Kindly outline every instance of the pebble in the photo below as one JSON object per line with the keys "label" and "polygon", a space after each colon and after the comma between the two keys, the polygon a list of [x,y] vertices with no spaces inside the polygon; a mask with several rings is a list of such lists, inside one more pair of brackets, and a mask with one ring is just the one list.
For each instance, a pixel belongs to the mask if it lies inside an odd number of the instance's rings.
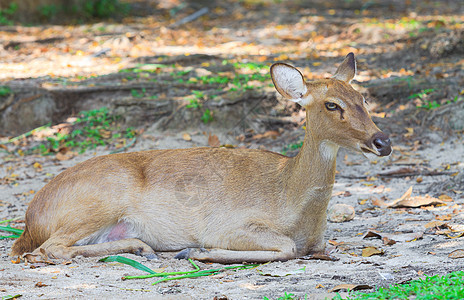
{"label": "pebble", "polygon": [[336,223],[345,222],[349,221],[353,219],[355,215],[355,211],[354,209],[351,205],[343,204],[335,204],[329,209],[328,214],[328,221]]}

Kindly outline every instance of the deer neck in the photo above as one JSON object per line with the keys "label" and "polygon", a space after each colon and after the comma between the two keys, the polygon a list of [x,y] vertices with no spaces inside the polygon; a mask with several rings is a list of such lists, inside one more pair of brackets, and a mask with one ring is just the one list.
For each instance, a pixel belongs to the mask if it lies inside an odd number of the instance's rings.
{"label": "deer neck", "polygon": [[[303,145],[298,155],[288,161],[286,168],[286,178],[288,179],[286,192],[287,199],[291,201],[296,201],[300,206],[311,205],[312,202],[316,202],[320,205],[327,207],[328,202],[333,187],[336,167],[336,157],[338,152],[339,146],[327,140],[320,139],[315,132],[317,128],[311,128],[318,123],[311,120],[307,111],[306,123],[307,125]],[[320,197],[329,194],[329,197]]]}

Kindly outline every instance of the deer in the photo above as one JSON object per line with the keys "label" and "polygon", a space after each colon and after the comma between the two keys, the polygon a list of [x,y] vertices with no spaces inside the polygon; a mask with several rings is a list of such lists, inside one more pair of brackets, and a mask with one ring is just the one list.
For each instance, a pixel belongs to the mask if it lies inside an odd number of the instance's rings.
{"label": "deer", "polygon": [[349,84],[356,74],[356,61],[353,53],[349,53],[331,78],[306,81],[299,70],[287,63],[275,63],[270,68],[271,79],[277,91],[283,98],[297,103],[306,109],[306,124],[304,141],[299,153],[292,158],[267,150],[218,147],[207,147],[167,150],[150,150],[128,153],[111,154],[92,158],[67,169],[55,177],[38,192],[29,205],[25,217],[25,230],[13,245],[10,255],[32,258],[70,259],[79,256],[88,257],[130,253],[157,260],[155,251],[178,252],[175,258],[225,263],[284,261],[316,253],[324,253],[325,245],[326,212],[332,193],[335,177],[337,152],[343,147],[373,158],[389,156],[392,151],[390,138],[376,126],[369,115],[366,99]]}

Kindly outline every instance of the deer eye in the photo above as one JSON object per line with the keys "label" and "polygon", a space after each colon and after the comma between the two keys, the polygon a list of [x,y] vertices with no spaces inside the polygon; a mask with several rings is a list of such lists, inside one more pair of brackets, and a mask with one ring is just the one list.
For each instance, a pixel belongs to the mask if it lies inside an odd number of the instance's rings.
{"label": "deer eye", "polygon": [[326,101],[325,106],[328,109],[326,110],[332,111],[334,111],[340,108],[339,107],[336,103],[331,102],[327,102]]}

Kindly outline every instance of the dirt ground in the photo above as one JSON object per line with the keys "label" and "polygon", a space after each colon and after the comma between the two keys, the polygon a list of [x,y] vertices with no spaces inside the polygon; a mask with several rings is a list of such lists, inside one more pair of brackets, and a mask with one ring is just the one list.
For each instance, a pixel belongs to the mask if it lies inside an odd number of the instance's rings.
{"label": "dirt ground", "polygon": [[[437,6],[427,4],[399,5],[404,1],[390,2],[398,5],[384,6],[382,1],[341,1],[339,6],[330,7],[316,1],[313,8],[300,4],[247,5],[233,2],[232,7],[211,7],[212,16],[192,22],[201,30],[186,25],[178,30],[160,29],[153,19],[135,19],[124,25],[114,25],[104,47],[111,48],[109,56],[87,59],[81,54],[63,50],[63,42],[72,48],[79,44],[84,54],[92,51],[96,36],[92,26],[73,28],[76,39],[63,34],[71,29],[61,26],[52,26],[44,33],[60,39],[54,44],[47,44],[48,50],[33,50],[43,43],[26,39],[44,28],[37,27],[5,30],[9,40],[19,43],[20,50],[5,46],[0,52],[2,84],[23,90],[19,87],[55,86],[59,76],[102,75],[135,65],[140,59],[164,54],[183,55],[187,52],[211,55],[213,60],[221,60],[222,55],[248,61],[261,60],[265,63],[287,61],[301,68],[306,76],[323,77],[331,73],[347,51],[355,51],[358,58],[358,76],[354,86],[368,98],[375,121],[382,130],[391,134],[395,152],[388,158],[370,162],[360,155],[341,150],[338,155],[336,181],[330,206],[341,203],[353,206],[356,212],[353,220],[340,223],[328,222],[325,236],[327,249],[338,261],[304,259],[269,263],[255,269],[223,272],[214,276],[170,281],[152,285],[154,279],[121,280],[123,276],[145,274],[121,263],[101,263],[98,258],[76,258],[65,264],[48,265],[16,263],[8,256],[13,239],[0,240],[0,296],[21,294],[23,299],[96,298],[250,299],[275,298],[291,293],[300,298],[322,299],[336,295],[330,290],[341,284],[368,285],[372,288],[464,269],[464,258],[452,258],[451,252],[464,248],[464,237],[459,237],[464,223],[464,153],[462,101],[446,105],[445,101],[461,94],[464,83],[462,35],[463,8],[450,1]],[[279,117],[293,117],[297,119],[291,126],[274,123],[256,128],[254,134],[280,129],[278,138],[236,140],[241,130],[230,133],[230,127],[217,123],[210,127],[203,124],[164,129],[156,123],[133,121],[143,131],[130,151],[208,146],[208,133],[216,134],[222,143],[281,152],[284,146],[302,140],[301,115],[298,110],[276,110]],[[51,156],[19,155],[13,146],[0,154],[0,220],[17,218],[11,225],[22,229],[26,209],[34,194],[52,178],[67,168],[96,155],[108,154],[111,150],[103,147],[63,161]],[[159,260],[150,260],[130,254],[122,254],[153,269],[164,268],[164,272],[192,270],[189,261],[173,259],[174,253],[159,253]],[[440,199],[443,204],[394,208],[383,205],[401,197],[412,185],[414,197],[429,195]],[[430,99],[445,103],[434,111],[416,108],[411,95],[434,88]],[[182,97],[188,86],[164,92],[166,98]],[[274,92],[265,88],[260,94],[266,104],[273,103]],[[361,254],[368,247],[375,247],[380,253],[368,257]],[[113,98],[107,94],[98,94],[98,103],[109,103]],[[193,61],[181,66],[205,67],[204,61]],[[221,268],[219,264],[197,263],[200,268]],[[50,75],[54,62],[64,66]],[[87,91],[76,99],[84,101],[91,93]],[[87,88],[98,83],[98,78],[86,83]],[[144,38],[126,33],[145,32]],[[370,231],[376,231],[378,236],[364,237]],[[64,118],[61,111],[51,119]],[[221,20],[223,27],[211,30]],[[0,113],[8,112],[1,102]],[[164,43],[147,34],[158,35]],[[191,142],[184,138],[185,132],[191,136]],[[138,53],[124,54],[127,49]]]}

